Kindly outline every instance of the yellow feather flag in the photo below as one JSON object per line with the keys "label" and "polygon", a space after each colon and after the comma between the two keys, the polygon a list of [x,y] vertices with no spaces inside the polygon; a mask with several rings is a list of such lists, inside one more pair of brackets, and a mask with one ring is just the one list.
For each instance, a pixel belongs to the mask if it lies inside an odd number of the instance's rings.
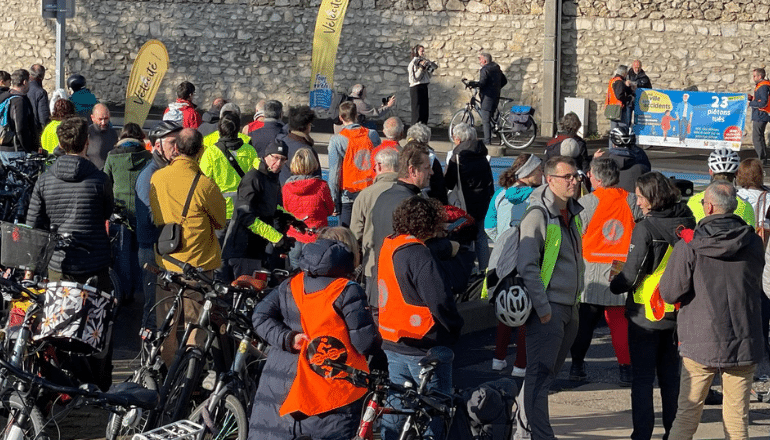
{"label": "yellow feather flag", "polygon": [[330,109],[332,104],[334,71],[337,52],[344,18],[348,4],[348,0],[323,0],[319,9],[316,23],[313,43],[312,64],[310,87],[310,108]]}
{"label": "yellow feather flag", "polygon": [[133,64],[127,87],[126,95],[124,123],[133,122],[142,126],[146,119],[156,94],[165,74],[168,69],[169,59],[167,50],[163,43],[157,40],[149,40],[141,48]]}

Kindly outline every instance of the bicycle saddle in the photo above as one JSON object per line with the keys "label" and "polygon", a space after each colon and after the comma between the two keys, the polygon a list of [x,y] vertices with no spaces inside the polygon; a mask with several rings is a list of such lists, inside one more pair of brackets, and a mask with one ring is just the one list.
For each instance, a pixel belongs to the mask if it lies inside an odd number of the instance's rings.
{"label": "bicycle saddle", "polygon": [[428,366],[435,367],[441,364],[447,364],[452,362],[454,358],[454,354],[452,350],[445,347],[436,347],[429,349],[425,357],[420,360],[418,364],[422,367],[426,367]]}
{"label": "bicycle saddle", "polygon": [[159,399],[157,391],[145,388],[138,384],[130,382],[122,382],[124,383],[113,384],[109,390],[109,400],[114,401],[116,400],[125,402],[125,406],[136,406],[142,408],[155,408]]}

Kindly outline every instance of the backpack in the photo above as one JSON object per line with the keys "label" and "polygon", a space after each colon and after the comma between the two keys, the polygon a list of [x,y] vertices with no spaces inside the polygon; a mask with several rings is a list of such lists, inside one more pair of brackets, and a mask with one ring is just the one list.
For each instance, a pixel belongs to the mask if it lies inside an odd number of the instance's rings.
{"label": "backpack", "polygon": [[11,146],[15,144],[16,134],[15,130],[11,127],[9,113],[10,104],[13,99],[17,97],[22,97],[19,95],[11,95],[0,104],[0,145],[7,146]]}

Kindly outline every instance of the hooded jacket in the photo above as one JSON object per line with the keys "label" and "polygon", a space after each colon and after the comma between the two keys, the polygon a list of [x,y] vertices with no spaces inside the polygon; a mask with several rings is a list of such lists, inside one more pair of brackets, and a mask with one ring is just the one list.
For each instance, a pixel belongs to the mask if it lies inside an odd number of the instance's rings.
{"label": "hooded jacket", "polygon": [[527,200],[535,188],[528,186],[513,186],[508,188],[501,188],[496,191],[489,206],[484,222],[484,227],[487,234],[493,242],[506,230],[511,227],[519,224],[528,206]]}
{"label": "hooded jacket", "polygon": [[[254,438],[273,440],[282,440],[299,437],[299,433],[321,439],[342,438],[352,438],[360,420],[361,401],[324,414],[299,421],[288,415],[280,418],[277,410],[283,404],[296,376],[298,356],[292,346],[294,336],[303,331],[300,312],[292,295],[289,278],[258,304],[253,316],[253,324],[257,334],[269,343],[271,347],[259,383],[249,424],[249,434]],[[299,266],[305,273],[305,289],[307,295],[324,289],[335,279],[346,276],[353,271],[353,256],[344,245],[335,241],[322,239],[303,248]],[[348,328],[351,342],[358,352],[367,356],[380,346],[381,338],[369,310],[365,294],[358,284],[350,282],[332,305]]]}
{"label": "hooded jacket", "polygon": [[651,171],[651,164],[644,150],[636,146],[629,148],[609,148],[608,153],[610,158],[614,160],[618,166],[619,170],[619,182],[617,186],[624,189],[630,193],[634,193],[636,180],[641,175]]}
{"label": "hooded jacket", "polygon": [[105,227],[105,222],[113,213],[113,196],[111,183],[105,173],[97,169],[95,165],[83,157],[71,155],[65,155],[58,158],[52,167],[40,176],[34,188],[26,220],[28,225],[38,229],[50,230],[51,226],[58,226],[57,233],[72,233],[74,247],[55,251],[48,267],[55,271],[70,275],[88,275],[97,273],[109,267],[111,261],[110,244]]}
{"label": "hooded jacket", "polygon": [[626,262],[621,272],[610,283],[610,291],[615,294],[629,293],[626,302],[626,317],[637,325],[648,330],[670,330],[676,326],[676,319],[675,312],[666,313],[660,321],[654,322],[645,318],[644,305],[635,303],[632,293],[642,282],[649,275],[653,273],[663,259],[669,245],[674,245],[680,240],[676,233],[678,228],[695,228],[695,219],[691,211],[684,202],[679,202],[670,208],[658,211],[651,211],[644,219],[637,223],[633,231],[629,251]]}
{"label": "hooded jacket", "polygon": [[220,109],[213,107],[206,111],[201,118],[202,122],[198,129],[198,130],[204,137],[218,130],[218,123],[220,119]]}
{"label": "hooded jacket", "polygon": [[163,120],[170,120],[179,122],[186,128],[193,128],[197,129],[201,123],[201,117],[196,109],[196,105],[190,101],[180,98],[179,98],[174,102],[169,104],[164,113]]}
{"label": "hooded jacket", "polygon": [[104,167],[104,171],[113,183],[113,193],[116,205],[125,209],[130,224],[136,227],[136,183],[140,173],[151,159],[152,154],[145,149],[143,141],[127,138],[119,141],[115,148],[109,152]]}
{"label": "hooded jacket", "polygon": [[752,227],[733,214],[718,214],[704,218],[695,230],[693,238],[688,244],[683,240],[676,244],[660,283],[661,297],[670,304],[681,302],[677,323],[680,355],[707,367],[725,367],[744,366],[759,363],[762,359],[764,350],[762,333],[760,298],[762,294],[761,278],[764,265],[764,251],[761,238],[755,233]]}
{"label": "hooded jacket", "polygon": [[[289,178],[282,187],[283,208],[299,219],[304,219],[305,224],[309,227],[319,229],[328,225],[328,218],[334,211],[334,205],[328,185],[322,178],[314,176],[296,175]],[[315,234],[306,233],[302,234],[293,227],[286,234],[306,244],[315,240]]]}
{"label": "hooded jacket", "polygon": [[234,207],[234,198],[242,177],[224,154],[227,152],[234,158],[244,175],[252,169],[257,154],[254,148],[239,137],[232,139],[219,138],[213,146],[205,148],[199,162],[201,171],[215,182],[225,196],[227,209],[226,215],[227,219],[232,218]]}
{"label": "hooded jacket", "polygon": [[9,89],[0,94],[0,104],[8,99],[13,99],[8,104],[8,121],[9,127],[15,131],[16,135],[12,145],[6,145],[0,146],[0,151],[22,151],[28,153],[32,153],[37,152],[40,147],[40,136],[41,132],[38,128],[35,118],[32,104],[26,95],[12,89]]}
{"label": "hooded jacket", "polygon": [[82,88],[71,95],[69,99],[75,106],[76,113],[80,116],[88,118],[91,114],[93,107],[99,102],[95,95],[87,88]]}
{"label": "hooded jacket", "polygon": [[459,169],[459,176],[462,187],[462,191],[465,202],[465,209],[474,219],[479,224],[483,224],[494,190],[494,182],[491,167],[487,159],[488,149],[481,140],[469,140],[459,144],[454,148],[452,157],[447,163],[447,168],[444,177],[446,189],[454,189],[458,182],[458,159],[460,164]]}

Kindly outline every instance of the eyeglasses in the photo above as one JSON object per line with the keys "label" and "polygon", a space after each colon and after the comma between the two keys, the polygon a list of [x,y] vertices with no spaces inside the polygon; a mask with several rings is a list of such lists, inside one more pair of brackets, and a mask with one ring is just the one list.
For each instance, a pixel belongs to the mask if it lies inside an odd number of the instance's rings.
{"label": "eyeglasses", "polygon": [[568,182],[581,180],[580,179],[580,174],[576,173],[572,173],[574,174],[556,175],[550,175],[550,177],[553,177],[563,179]]}

